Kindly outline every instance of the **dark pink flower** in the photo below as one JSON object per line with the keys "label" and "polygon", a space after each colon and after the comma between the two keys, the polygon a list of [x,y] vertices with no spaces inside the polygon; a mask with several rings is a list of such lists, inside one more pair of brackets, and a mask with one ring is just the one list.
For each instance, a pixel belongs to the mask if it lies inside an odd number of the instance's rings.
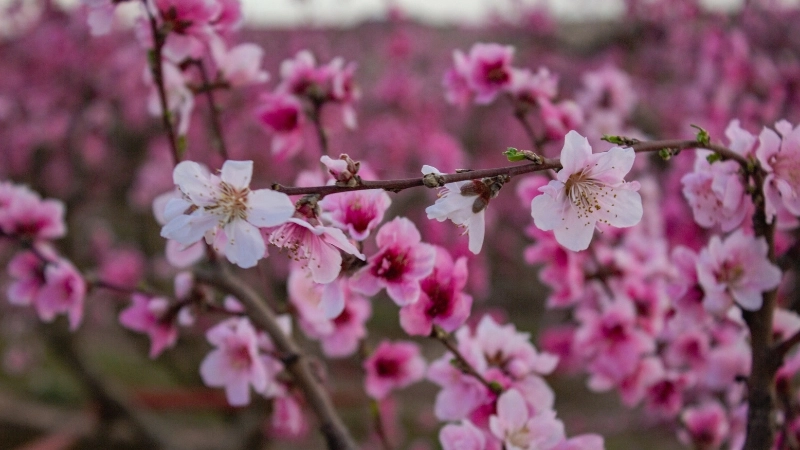
{"label": "dark pink flower", "polygon": [[391,204],[391,199],[384,190],[362,190],[356,191],[344,192],[324,197],[319,203],[323,211],[322,217],[330,222],[335,226],[347,232],[355,241],[363,241],[369,236],[371,231],[378,227],[383,218],[385,212]]}
{"label": "dark pink flower", "polygon": [[420,353],[419,347],[415,344],[410,342],[396,342],[382,341],[376,348],[370,357],[364,361],[363,366],[366,372],[365,388],[368,395],[373,398],[380,400],[387,396],[392,390],[402,388],[422,379],[425,372],[425,362]]}
{"label": "dark pink flower", "polygon": [[369,296],[377,294],[381,288],[385,287],[389,296],[399,305],[403,306],[416,302],[421,294],[420,281],[432,272],[435,261],[435,250],[433,246],[421,242],[421,237],[416,227],[408,218],[398,217],[383,226],[376,235],[376,242],[379,247],[378,252],[369,258],[368,265],[359,271],[351,280],[351,286],[355,290]]}
{"label": "dark pink flower", "polygon": [[498,94],[512,85],[512,70],[511,63],[514,53],[514,48],[510,46],[504,46],[492,43],[476,43],[470,50],[469,57],[470,71],[467,79],[470,87],[475,93],[475,102],[479,104],[487,104],[493,101]]}
{"label": "dark pink flower", "polygon": [[400,311],[400,322],[402,327],[408,334],[426,336],[430,335],[434,324],[441,326],[445,331],[450,332],[454,331],[464,323],[469,315],[472,304],[472,297],[462,292],[467,282],[467,262],[465,257],[461,257],[454,263],[449,253],[444,248],[436,246],[436,257],[433,272],[420,282],[421,294],[417,302],[402,307]]}
{"label": "dark pink flower", "polygon": [[280,160],[293,155],[299,151],[303,143],[303,126],[305,119],[302,105],[298,99],[291,95],[283,93],[269,93],[262,96],[261,103],[256,110],[256,115],[260,122],[275,133],[272,144],[272,153]]}

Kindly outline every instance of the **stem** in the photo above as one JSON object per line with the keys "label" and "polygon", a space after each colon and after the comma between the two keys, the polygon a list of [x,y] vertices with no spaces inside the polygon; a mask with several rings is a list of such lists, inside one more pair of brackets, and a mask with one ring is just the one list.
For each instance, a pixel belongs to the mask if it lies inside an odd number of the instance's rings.
{"label": "stem", "polygon": [[459,350],[449,339],[449,333],[448,333],[438,325],[434,325],[430,337],[439,341],[452,353],[459,364],[459,368],[465,373],[477,379],[492,392],[499,395],[503,389],[497,384],[490,382],[483,377],[462,354]]}
{"label": "stem", "polygon": [[[772,447],[775,436],[775,376],[782,362],[783,356],[780,352],[772,348],[772,325],[777,296],[777,288],[763,294],[763,304],[758,311],[742,311],[750,333],[751,347],[751,373],[748,379],[748,409],[747,434],[743,450],[766,450]],[[756,209],[753,219],[755,235],[764,238],[768,245],[768,258],[774,265],[776,261],[774,240],[775,224],[768,224],[764,208],[763,173],[759,172],[753,175],[756,188],[753,198]]]}
{"label": "stem", "polygon": [[534,146],[534,150],[539,150],[542,144],[542,140],[537,137],[531,125],[527,120],[527,114],[525,110],[517,107],[516,106],[514,114],[515,118],[519,121],[523,128],[532,146]]}
{"label": "stem", "polygon": [[[211,127],[214,138],[212,142],[225,160],[229,159],[227,149],[222,131],[221,122],[219,115],[219,111],[216,105],[214,94],[214,90],[209,88],[210,89],[203,89],[204,92],[209,105],[210,113],[210,119]],[[211,86],[211,83],[204,65],[199,59],[193,63],[198,67],[203,85],[202,87]]]}
{"label": "stem", "polygon": [[242,280],[231,273],[227,267],[219,265],[213,270],[196,270],[195,275],[197,280],[234,296],[244,304],[253,322],[270,336],[277,350],[284,355],[282,359],[287,370],[302,389],[309,404],[314,411],[320,423],[320,427],[330,450],[357,450],[357,446],[335,409],[328,395],[311,369],[308,359],[293,340],[282,331],[277,321],[277,316],[260,295]]}
{"label": "stem", "polygon": [[308,114],[314,125],[316,132],[318,141],[322,155],[328,155],[328,141],[326,133],[321,122],[321,113],[322,103],[312,100],[312,107]]}
{"label": "stem", "polygon": [[163,76],[162,52],[166,36],[160,31],[155,17],[152,13],[148,4],[147,0],[143,0],[144,6],[148,16],[152,35],[154,43],[153,56],[150,62],[152,76],[156,86],[162,112],[162,121],[167,133],[169,143],[173,158],[173,164],[177,165],[181,159],[176,135],[171,122]]}
{"label": "stem", "polygon": [[370,406],[373,417],[376,432],[380,440],[384,450],[394,450],[389,440],[383,423],[383,419],[380,410],[380,405],[378,400],[372,399],[370,401]]}

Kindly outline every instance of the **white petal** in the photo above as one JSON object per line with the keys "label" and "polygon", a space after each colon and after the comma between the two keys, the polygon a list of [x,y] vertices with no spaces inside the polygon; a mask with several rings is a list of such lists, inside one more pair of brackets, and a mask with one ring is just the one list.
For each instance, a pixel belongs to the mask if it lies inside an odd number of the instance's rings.
{"label": "white petal", "polygon": [[161,236],[170,239],[172,239],[182,244],[187,246],[199,241],[207,231],[213,229],[218,223],[218,218],[212,214],[207,214],[199,210],[190,215],[181,215],[172,220],[163,227],[161,231]]}
{"label": "white petal", "polygon": [[294,214],[295,210],[294,204],[289,197],[285,194],[267,189],[262,189],[251,192],[248,199],[249,207],[247,221],[258,227],[271,227],[279,225],[286,222]]}
{"label": "white petal", "polygon": [[643,213],[642,201],[639,193],[631,190],[623,189],[611,189],[608,195],[604,197],[598,196],[597,201],[601,208],[593,216],[600,221],[604,221],[610,225],[621,228],[633,226],[639,223],[642,217]]}
{"label": "white petal", "polygon": [[236,188],[241,189],[249,187],[252,176],[253,166],[253,161],[237,161],[227,160],[223,165],[221,172],[221,179],[226,183]]}
{"label": "white petal", "polygon": [[542,230],[547,231],[555,229],[563,225],[563,220],[571,206],[569,201],[563,193],[564,185],[561,181],[552,180],[547,186],[547,191],[533,198],[531,205],[531,214],[537,227]]}
{"label": "white petal", "polygon": [[572,251],[579,251],[587,249],[591,241],[595,227],[595,222],[590,218],[578,218],[576,208],[569,207],[564,218],[564,223],[560,226],[554,229],[555,238],[559,244]]}
{"label": "white petal", "polygon": [[478,214],[474,214],[472,218],[467,222],[469,237],[469,250],[474,254],[478,254],[482,248],[485,232],[485,210],[481,210]]}
{"label": "white petal", "polygon": [[211,183],[207,169],[196,162],[190,161],[181,161],[175,168],[173,172],[173,180],[182,192],[188,196],[195,205],[202,206],[207,206],[214,202],[215,196],[214,188]]}
{"label": "white petal", "polygon": [[257,263],[264,255],[266,249],[266,245],[260,232],[255,226],[243,220],[235,220],[223,227],[228,239],[225,249],[226,256],[230,262],[244,268],[254,267]]}
{"label": "white petal", "polygon": [[561,181],[566,181],[570,175],[582,169],[585,165],[586,161],[592,153],[592,150],[587,139],[572,129],[565,137],[565,141],[560,158],[563,169],[558,174],[557,178]]}

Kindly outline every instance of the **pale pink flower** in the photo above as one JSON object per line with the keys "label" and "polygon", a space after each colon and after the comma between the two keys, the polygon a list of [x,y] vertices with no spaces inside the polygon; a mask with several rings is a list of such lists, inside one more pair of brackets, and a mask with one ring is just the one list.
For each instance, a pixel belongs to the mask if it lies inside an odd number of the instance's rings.
{"label": "pale pink flower", "polygon": [[309,425],[301,406],[293,396],[289,395],[283,395],[275,398],[272,403],[273,409],[272,416],[269,425],[269,431],[271,436],[275,436],[281,439],[296,439],[305,436],[309,430]]}
{"label": "pale pink flower", "polygon": [[481,319],[476,328],[473,336],[468,338],[468,328],[461,328],[457,334],[460,346],[466,344],[480,350],[484,357],[488,366],[495,366],[516,379],[522,379],[530,375],[547,375],[554,370],[558,362],[558,358],[550,353],[540,352],[530,343],[530,333],[518,332],[513,324],[500,325],[489,315],[485,315]]}
{"label": "pale pink flower", "polygon": [[725,129],[725,135],[729,141],[728,148],[741,155],[748,158],[751,158],[755,156],[758,140],[755,136],[748,131],[742,128],[738,119],[733,119]]}
{"label": "pale pink flower", "polygon": [[787,121],[783,120],[774,125],[778,133],[765,127],[759,137],[759,144],[755,154],[762,167],[768,174],[764,181],[764,189],[767,217],[771,222],[782,206],[795,216],[800,216],[800,127],[793,127]]}
{"label": "pale pink flower", "polygon": [[345,357],[355,353],[361,340],[367,336],[366,322],[371,316],[372,311],[371,304],[367,299],[352,293],[347,295],[343,309],[340,314],[332,319],[333,329],[330,333],[320,338],[323,353],[327,356],[333,358]]}
{"label": "pale pink flower", "polygon": [[391,204],[391,198],[384,190],[362,190],[345,192],[325,196],[319,203],[322,210],[322,217],[336,227],[346,231],[355,241],[364,241],[376,227],[382,222],[385,212]]}
{"label": "pale pink flower", "polygon": [[83,310],[87,289],[86,283],[81,274],[70,262],[63,258],[52,262],[48,262],[44,269],[44,276],[45,284],[39,291],[34,301],[34,306],[41,320],[50,323],[58,313],[66,313],[68,317],[71,331],[77,329],[83,318]]}
{"label": "pale pink flower", "polygon": [[279,92],[264,94],[261,99],[261,103],[256,110],[256,115],[260,122],[274,132],[272,147],[272,153],[280,160],[297,153],[303,145],[303,126],[305,119],[302,105],[298,99],[291,95]]}
{"label": "pale pink flower", "polygon": [[453,332],[465,322],[469,315],[472,304],[472,297],[462,292],[467,282],[467,262],[465,257],[460,258],[454,263],[448,251],[441,247],[436,246],[436,257],[433,272],[420,282],[421,294],[417,302],[402,307],[399,312],[401,328],[410,335],[429,336],[434,324],[441,326],[446,332]]}
{"label": "pale pink flower", "polygon": [[746,194],[739,163],[731,160],[709,163],[706,158],[711,153],[698,151],[693,172],[685,175],[681,180],[683,187],[683,193],[692,209],[696,223],[708,229],[718,223],[724,232],[728,232],[739,226],[744,219],[752,211],[752,206],[749,195]]}
{"label": "pale pink flower", "polygon": [[763,292],[776,288],[780,283],[782,274],[779,268],[770,262],[767,256],[768,246],[763,237],[757,238],[745,235],[743,231],[737,230],[723,241],[717,236],[712,237],[708,246],[701,251],[697,261],[697,273],[698,281],[705,294],[703,302],[706,309],[717,314],[724,314],[735,301],[743,309],[754,311],[761,308]]}
{"label": "pale pink flower", "polygon": [[[32,251],[25,251],[16,254],[8,263],[7,272],[12,277],[13,281],[9,284],[6,293],[10,304],[21,306],[27,306],[32,305],[38,296],[40,291],[45,285],[44,271],[46,263],[37,254]],[[55,258],[54,251],[45,249],[48,259]],[[43,252],[41,245],[37,250]]]}
{"label": "pale pink flower", "polygon": [[174,346],[178,336],[178,331],[172,318],[165,317],[170,305],[167,299],[160,297],[150,297],[135,292],[131,298],[132,304],[120,313],[119,320],[123,326],[132,330],[148,334],[151,341],[150,358],[155,358],[167,348]]}
{"label": "pale pink flower", "polygon": [[326,95],[324,91],[329,81],[327,73],[317,68],[315,59],[312,53],[307,50],[302,50],[297,53],[294,58],[285,60],[281,63],[280,70],[282,81],[279,90],[298,96],[314,96],[321,99]]}
{"label": "pale pink flower", "polygon": [[612,66],[608,66],[595,71],[586,73],[583,77],[584,89],[576,95],[583,109],[592,110],[604,110],[626,118],[632,111],[637,101],[630,77],[624,72]]}
{"label": "pale pink flower", "polygon": [[275,374],[270,371],[270,367],[264,363],[258,349],[258,336],[248,318],[231,318],[220,323],[207,331],[206,336],[209,342],[217,348],[208,354],[201,364],[200,373],[205,384],[212,387],[225,387],[228,402],[234,406],[243,406],[250,403],[250,385],[258,392],[263,392],[267,390]]}
{"label": "pale pink flower", "polygon": [[421,242],[421,237],[415,225],[408,218],[398,217],[383,226],[377,233],[376,242],[379,248],[378,252],[369,258],[368,265],[355,274],[351,281],[351,287],[355,290],[369,296],[377,294],[384,286],[388,294],[398,305],[402,306],[416,302],[421,292],[420,281],[432,272],[435,259],[435,250],[433,246]]}
{"label": "pale pink flower", "polygon": [[[478,254],[482,248],[485,232],[485,211],[490,195],[488,188],[482,181],[474,180],[457,182],[445,184],[439,192],[436,202],[425,210],[429,219],[435,219],[441,222],[448,219],[458,226],[465,228],[464,232],[469,234],[469,249],[473,254]],[[424,175],[441,173],[435,168],[425,164],[421,170]]]}
{"label": "pale pink flower", "polygon": [[219,251],[224,253],[230,262],[244,268],[254,267],[258,260],[264,257],[266,245],[258,227],[272,227],[285,223],[294,213],[295,207],[287,195],[267,189],[251,191],[249,187],[252,174],[252,161],[226,161],[223,165],[220,176],[211,175],[200,165],[191,161],[183,161],[176,166],[173,175],[173,180],[183,194],[183,198],[170,200],[166,206],[165,217],[168,222],[162,229],[161,236],[188,246],[205,237]]}
{"label": "pale pink flower", "polygon": [[43,199],[35,192],[23,186],[19,186],[4,182],[0,189],[0,231],[8,235],[18,238],[36,241],[41,240],[62,238],[66,233],[66,226],[64,220],[65,209],[63,202],[53,199]]}
{"label": "pale pink flower", "polygon": [[459,424],[449,424],[444,426],[439,433],[439,440],[442,446],[443,450],[485,450],[486,442],[486,438],[483,432],[468,420],[464,420]]}
{"label": "pale pink flower", "polygon": [[564,439],[564,427],[562,422],[555,417],[555,412],[547,410],[532,416],[524,398],[517,389],[510,389],[501,394],[497,402],[497,410],[496,415],[492,415],[489,420],[489,426],[494,436],[502,440],[507,450],[551,450]]}
{"label": "pale pink flower", "polygon": [[450,103],[463,108],[473,100],[473,92],[470,87],[468,79],[470,74],[470,62],[466,55],[459,50],[455,50],[453,54],[453,60],[454,66],[445,73],[442,83],[445,91],[446,100]]}
{"label": "pale pink flower", "polygon": [[508,90],[519,100],[533,105],[538,103],[540,99],[551,100],[557,96],[558,77],[552,74],[547,68],[542,67],[535,73],[527,69],[513,69],[512,83]]}
{"label": "pale pink flower", "polygon": [[471,89],[475,92],[475,102],[479,104],[487,104],[493,101],[498,94],[512,85],[512,70],[511,63],[514,53],[514,48],[493,43],[477,43],[470,49],[469,58],[470,69],[467,80]]}
{"label": "pale pink flower", "polygon": [[217,38],[212,27],[212,22],[222,13],[222,6],[218,0],[154,0],[154,6],[158,9],[159,17],[163,22],[162,26],[169,27],[170,32],[166,36],[166,40],[163,51],[165,56],[177,64],[188,58],[201,58],[209,40]]}
{"label": "pale pink flower", "polygon": [[[442,388],[437,394],[434,405],[434,413],[439,420],[460,420],[468,417],[476,409],[494,400],[494,394],[476,378],[464,373],[452,365],[453,354],[448,353],[430,364],[427,373],[426,378]],[[466,350],[473,350],[465,353],[460,349],[470,363],[475,364],[481,360],[476,349],[467,348]]]}
{"label": "pale pink flower", "polygon": [[379,400],[384,398],[393,390],[403,388],[420,380],[424,377],[426,364],[420,353],[419,347],[415,344],[410,342],[398,342],[382,341],[375,349],[373,353],[364,361],[363,366],[366,372],[365,387],[367,394],[371,397]]}
{"label": "pale pink flower", "polygon": [[544,126],[548,137],[553,140],[562,138],[569,130],[578,129],[583,126],[585,121],[583,109],[578,104],[571,100],[564,100],[556,104],[545,98],[539,98],[538,101],[540,113],[540,117]]}
{"label": "pale pink flower", "polygon": [[557,241],[568,249],[575,251],[585,250],[591,241],[597,222],[617,227],[629,227],[637,224],[641,219],[643,212],[641,198],[637,191],[639,186],[637,182],[626,183],[623,178],[631,169],[635,155],[633,149],[615,147],[604,153],[593,154],[587,140],[574,131],[570,131],[566,137],[561,156],[562,169],[557,173],[557,179],[540,188],[542,194],[534,198],[531,204],[533,220],[536,226],[543,230],[553,230]]}
{"label": "pale pink flower", "polygon": [[681,414],[681,419],[684,429],[679,432],[679,436],[682,442],[686,445],[690,445],[702,450],[714,450],[718,449],[729,435],[730,427],[725,409],[717,401],[707,401],[700,405],[688,408]]}
{"label": "pale pink flower", "polygon": [[240,44],[227,50],[222,40],[212,41],[211,52],[217,67],[220,76],[229,84],[234,87],[243,86],[253,84],[265,83],[269,78],[268,73],[260,68],[264,53],[263,49],[258,45],[251,43],[246,43]]}
{"label": "pale pink flower", "polygon": [[94,36],[106,35],[110,32],[114,22],[114,17],[116,5],[114,1],[110,0],[82,0],[82,3],[86,5],[88,9],[88,13],[87,22],[90,29],[90,33]]}
{"label": "pale pink flower", "polygon": [[336,228],[319,225],[314,226],[304,220],[297,218],[292,218],[271,233],[270,243],[279,247],[287,249],[291,256],[297,261],[302,261],[303,267],[310,272],[314,282],[322,284],[330,283],[337,278],[341,270],[342,257],[340,250],[353,255],[364,261],[365,256],[349,241],[342,231]]}

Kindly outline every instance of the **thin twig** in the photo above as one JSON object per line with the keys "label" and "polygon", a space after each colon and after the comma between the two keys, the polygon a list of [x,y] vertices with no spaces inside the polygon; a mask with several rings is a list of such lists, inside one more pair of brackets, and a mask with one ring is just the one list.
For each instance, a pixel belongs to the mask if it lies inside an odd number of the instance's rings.
{"label": "thin twig", "polygon": [[[203,89],[210,109],[210,123],[212,131],[214,137],[213,142],[215,146],[225,160],[229,159],[227,148],[225,143],[221,125],[221,121],[219,115],[219,111],[215,101],[213,89]],[[199,70],[203,86],[211,86],[211,83],[204,65],[202,61],[197,60],[193,62]]]}
{"label": "thin twig", "polygon": [[499,395],[503,389],[499,384],[493,383],[485,379],[472,365],[463,355],[459,350],[449,339],[449,333],[448,333],[438,325],[434,325],[430,337],[442,343],[453,355],[457,361],[459,367],[462,371],[478,380],[492,392]]}
{"label": "thin twig", "polygon": [[275,312],[270,308],[259,294],[243,281],[230,272],[226,266],[219,264],[212,270],[195,270],[196,281],[207,284],[235,297],[244,304],[252,321],[270,336],[278,352],[280,352],[287,371],[293,376],[295,382],[301,387],[309,404],[317,416],[323,434],[330,450],[357,450],[357,446],[334,407],[328,395],[310,367],[308,358],[302,352],[297,344],[279,326]]}
{"label": "thin twig", "polygon": [[317,101],[313,101],[311,108],[308,113],[308,115],[314,125],[320,149],[322,155],[328,155],[328,142],[327,135],[322,124],[321,115],[322,103]]}
{"label": "thin twig", "polygon": [[171,122],[163,73],[162,52],[166,37],[159,29],[156,18],[152,13],[148,4],[147,0],[143,0],[144,8],[147,13],[149,21],[154,44],[153,52],[150,63],[153,80],[156,86],[162,113],[162,121],[167,133],[169,143],[173,158],[173,164],[177,165],[181,159],[176,135]]}

